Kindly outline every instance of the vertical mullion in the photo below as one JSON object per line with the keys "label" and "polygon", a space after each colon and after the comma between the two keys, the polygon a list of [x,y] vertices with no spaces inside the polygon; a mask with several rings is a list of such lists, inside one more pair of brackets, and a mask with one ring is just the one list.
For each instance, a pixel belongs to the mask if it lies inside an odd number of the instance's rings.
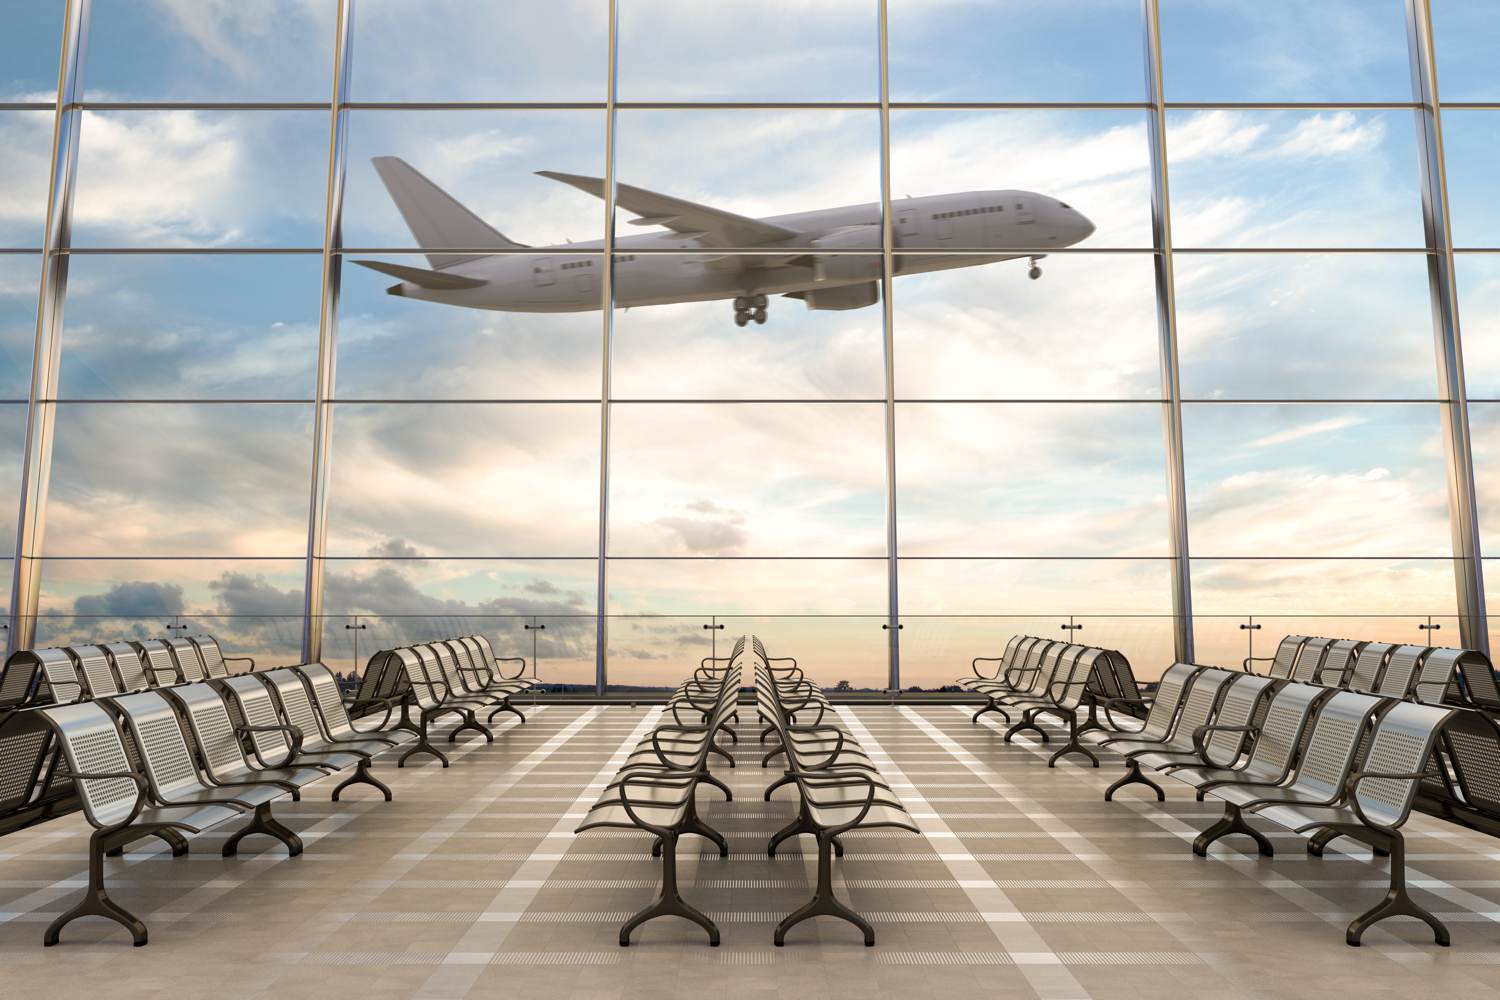
{"label": "vertical mullion", "polygon": [[348,112],[346,108],[351,60],[353,0],[339,0],[335,34],[325,215],[325,233],[322,250],[322,293],[315,398],[315,417],[311,467],[308,545],[305,580],[302,655],[305,662],[320,661],[323,629],[323,602],[327,509],[333,410],[331,403],[335,389],[338,313],[341,283],[341,223],[347,154]]}
{"label": "vertical mullion", "polygon": [[7,645],[9,651],[34,645],[40,591],[45,519],[55,427],[63,310],[67,280],[71,222],[82,111],[76,106],[82,95],[84,59],[91,0],[67,0],[61,44],[51,164],[31,380],[28,401],[26,439],[18,507],[18,522]]}
{"label": "vertical mullion", "polygon": [[608,595],[608,515],[613,304],[615,191],[614,186],[614,165],[617,85],[618,0],[609,0],[604,179],[604,229],[601,277],[601,369],[599,479],[598,513],[599,517],[596,610],[596,694],[602,696],[607,687]]}
{"label": "vertical mullion", "polygon": [[1159,0],[1143,0],[1147,92],[1151,108],[1148,114],[1152,184],[1152,218],[1159,343],[1160,376],[1162,389],[1168,498],[1169,540],[1172,563],[1172,591],[1175,659],[1192,663],[1194,655],[1189,549],[1182,426],[1182,412],[1175,304],[1175,282],[1171,226],[1160,25]]}
{"label": "vertical mullion", "polygon": [[1461,645],[1489,653],[1483,575],[1466,386],[1459,321],[1456,280],[1431,17],[1430,0],[1406,0],[1408,38],[1421,169],[1423,215],[1436,356],[1439,395],[1444,414],[1443,435]]}
{"label": "vertical mullion", "polygon": [[886,533],[888,588],[888,688],[894,692],[900,690],[900,630],[898,579],[897,491],[896,466],[896,421],[894,367],[893,286],[894,270],[890,157],[889,30],[888,0],[878,0],[880,160],[882,224],[882,297],[884,390],[886,506]]}

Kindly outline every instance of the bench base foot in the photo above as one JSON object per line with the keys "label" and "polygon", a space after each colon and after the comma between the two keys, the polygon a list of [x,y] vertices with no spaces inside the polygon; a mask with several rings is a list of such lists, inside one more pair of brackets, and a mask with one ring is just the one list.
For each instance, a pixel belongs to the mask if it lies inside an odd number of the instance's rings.
{"label": "bench base foot", "polygon": [[1011,718],[1007,711],[991,700],[990,703],[982,707],[975,713],[970,721],[977,724],[981,716],[988,712],[993,712],[999,714],[1007,723],[1011,723]]}
{"label": "bench base foot", "polygon": [[417,754],[422,753],[429,754],[441,762],[442,767],[447,768],[449,764],[448,757],[430,743],[425,726],[420,732],[420,739],[399,757],[397,763],[398,768],[404,767],[408,759]]}
{"label": "bench base foot", "polygon": [[1024,714],[1022,720],[1009,728],[1004,735],[1004,742],[1010,743],[1015,735],[1028,730],[1036,733],[1042,743],[1050,743],[1050,736],[1034,722],[1032,718]]}
{"label": "bench base foot", "polygon": [[819,833],[818,838],[818,885],[812,900],[782,920],[775,929],[773,940],[777,947],[785,946],[786,933],[795,925],[817,916],[830,916],[842,919],[852,924],[863,933],[865,947],[873,947],[875,943],[874,929],[864,918],[837,899],[833,892],[831,878],[832,851],[836,847],[835,838]]}
{"label": "bench base foot", "polygon": [[1376,923],[1389,917],[1408,916],[1420,919],[1432,929],[1436,945],[1450,947],[1451,939],[1446,926],[1433,914],[1415,902],[1408,894],[1405,883],[1405,860],[1404,837],[1398,832],[1392,832],[1389,849],[1377,844],[1372,846],[1388,851],[1391,859],[1390,886],[1384,900],[1351,922],[1346,931],[1346,944],[1359,948],[1363,933]]}
{"label": "bench base foot", "polygon": [[[103,864],[107,851],[97,831],[91,836],[89,854],[89,881],[81,899],[72,907],[52,921],[44,933],[44,946],[49,947],[59,944],[62,929],[74,920],[88,916],[97,916],[112,920],[130,931],[134,947],[142,947],[148,943],[148,933],[145,923],[109,898],[104,885]],[[165,833],[180,836],[170,830],[153,830],[152,834],[160,836]]]}
{"label": "bench base foot", "polygon": [[1142,784],[1152,788],[1155,792],[1159,801],[1165,801],[1165,794],[1163,789],[1144,775],[1135,761],[1129,761],[1127,765],[1126,774],[1108,787],[1104,794],[1104,801],[1111,801],[1115,792],[1128,785],[1135,784]]}
{"label": "bench base foot", "polygon": [[483,736],[487,743],[493,743],[494,739],[493,734],[488,728],[478,722],[472,712],[466,714],[462,722],[449,733],[447,738],[449,743],[456,743],[459,734],[467,730],[473,731]]}
{"label": "bench base foot", "polygon": [[525,716],[519,709],[512,705],[507,701],[491,711],[487,718],[487,723],[493,724],[496,715],[502,712],[510,712],[515,714],[520,720],[520,724],[525,724],[527,720]]}
{"label": "bench base foot", "polygon": [[656,844],[663,861],[661,893],[657,901],[634,915],[621,928],[618,941],[621,947],[629,947],[631,933],[647,921],[664,916],[678,916],[696,923],[708,933],[710,946],[717,947],[720,943],[720,932],[714,922],[703,913],[686,902],[678,891],[676,875],[676,850],[678,835],[677,831],[666,831],[664,835],[659,837]]}
{"label": "bench base foot", "polygon": [[390,802],[393,798],[391,789],[372,774],[370,761],[366,759],[360,761],[356,767],[355,773],[333,789],[330,801],[339,802],[341,792],[346,788],[355,784],[367,784],[373,786],[383,793],[385,801]]}
{"label": "bench base foot", "polygon": [[222,849],[222,856],[231,857],[237,854],[240,842],[247,836],[255,834],[264,834],[278,840],[287,847],[289,857],[296,857],[302,853],[303,845],[299,836],[274,818],[271,814],[269,802],[256,807],[250,821],[227,839]]}
{"label": "bench base foot", "polygon": [[1242,834],[1253,838],[1261,857],[1274,857],[1275,853],[1273,845],[1266,837],[1246,822],[1240,809],[1233,804],[1226,804],[1225,813],[1221,818],[1201,833],[1193,842],[1193,853],[1199,857],[1206,857],[1209,846],[1223,837],[1232,834]]}

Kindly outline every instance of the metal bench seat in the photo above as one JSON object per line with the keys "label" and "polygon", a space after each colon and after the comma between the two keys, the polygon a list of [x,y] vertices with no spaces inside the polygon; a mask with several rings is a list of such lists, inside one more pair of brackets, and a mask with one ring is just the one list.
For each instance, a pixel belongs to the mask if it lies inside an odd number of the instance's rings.
{"label": "metal bench seat", "polygon": [[222,694],[207,681],[165,688],[162,692],[180,708],[199,749],[205,776],[211,783],[231,787],[241,783],[269,781],[287,789],[294,801],[300,800],[300,788],[327,777],[333,770],[327,767],[289,765],[283,762],[263,760],[257,750],[247,757],[242,740],[244,729],[234,722]]}
{"label": "metal bench seat", "polygon": [[1281,640],[1273,657],[1246,657],[1241,664],[1246,672],[1253,672],[1252,663],[1270,663],[1266,675],[1274,679],[1291,679],[1296,662],[1304,644],[1308,642],[1308,637],[1299,635],[1289,635]]}
{"label": "metal bench seat", "polygon": [[512,692],[505,690],[489,690],[479,668],[469,666],[467,656],[461,661],[455,647],[445,642],[433,642],[414,647],[426,664],[429,674],[440,676],[447,683],[454,698],[477,709],[488,709],[486,723],[493,723],[494,717],[504,711],[513,712],[524,724],[526,716],[509,703]]}
{"label": "metal bench seat", "polygon": [[1161,770],[1182,766],[1192,766],[1207,760],[1219,760],[1231,765],[1239,760],[1246,746],[1253,720],[1260,709],[1264,698],[1271,693],[1279,682],[1271,678],[1252,674],[1236,674],[1225,671],[1229,679],[1224,682],[1227,689],[1213,718],[1213,725],[1206,720],[1188,730],[1191,720],[1179,725],[1179,733],[1190,742],[1190,749],[1165,748],[1132,755],[1132,759],[1141,766]]}
{"label": "metal bench seat", "polygon": [[418,735],[411,726],[391,722],[392,713],[404,702],[403,696],[392,696],[364,703],[366,708],[384,708],[384,714],[371,725],[361,727],[349,713],[350,706],[343,701],[336,676],[325,664],[314,662],[292,667],[304,680],[315,699],[325,734],[335,741],[349,739],[378,739],[396,747],[417,740]]}
{"label": "metal bench seat", "polygon": [[122,690],[132,692],[145,690],[156,685],[149,673],[139,651],[130,642],[116,641],[102,644],[102,649],[106,652],[120,680]]}
{"label": "metal bench seat", "polygon": [[343,790],[353,784],[368,784],[380,791],[387,802],[393,800],[390,788],[373,776],[370,770],[375,757],[395,747],[396,742],[372,735],[338,739],[329,735],[301,673],[291,668],[280,668],[255,675],[274,693],[282,719],[300,735],[299,754],[349,753],[357,756],[354,773],[332,790],[331,801],[338,801]]}
{"label": "metal bench seat", "polygon": [[[1165,791],[1141,772],[1139,764],[1131,758],[1133,754],[1164,749],[1191,749],[1191,733],[1206,722],[1216,704],[1221,688],[1233,674],[1228,671],[1179,662],[1170,667],[1159,683],[1143,727],[1137,731],[1123,734],[1108,730],[1097,730],[1084,734],[1086,740],[1125,756],[1126,773],[1105,790],[1104,801],[1110,801],[1119,789],[1131,784],[1143,784],[1153,789],[1159,801],[1165,801]],[[1113,725],[1112,706],[1108,701],[1105,705],[1106,716]],[[1178,743],[1173,740],[1179,733],[1183,733]],[[1213,675],[1201,680],[1205,674]]]}
{"label": "metal bench seat", "polygon": [[305,734],[284,720],[278,712],[270,690],[257,676],[237,675],[214,682],[219,689],[227,694],[231,704],[244,720],[243,733],[248,736],[252,752],[265,766],[277,766],[272,762],[280,762],[280,766],[314,766],[334,770],[356,766],[360,761],[368,759],[368,755],[353,750],[323,750],[303,751],[302,746]]}
{"label": "metal bench seat", "polygon": [[[1015,635],[1008,641],[1005,649],[999,657],[976,657],[971,662],[971,674],[960,677],[955,680],[956,686],[967,689],[979,689],[989,685],[1004,685],[1007,672],[1014,666],[1019,656],[1023,656],[1025,648],[1036,639],[1029,636]],[[996,663],[994,674],[984,674],[979,667],[981,663]]]}
{"label": "metal bench seat", "polygon": [[1231,726],[1219,721],[1203,728],[1204,734],[1233,733],[1237,731],[1254,738],[1253,746],[1248,756],[1239,765],[1214,756],[1214,743],[1212,738],[1203,745],[1200,754],[1204,763],[1172,765],[1165,770],[1168,775],[1195,788],[1198,800],[1202,800],[1207,789],[1229,782],[1244,782],[1271,786],[1280,784],[1290,773],[1304,731],[1317,703],[1330,694],[1327,690],[1314,685],[1287,683],[1276,691],[1260,725]]}

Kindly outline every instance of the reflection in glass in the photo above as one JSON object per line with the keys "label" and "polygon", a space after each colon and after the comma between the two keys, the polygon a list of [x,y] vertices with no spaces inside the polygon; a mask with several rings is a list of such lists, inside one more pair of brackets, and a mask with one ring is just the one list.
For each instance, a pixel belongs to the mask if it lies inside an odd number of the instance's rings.
{"label": "reflection in glass", "polygon": [[85,79],[88,97],[95,100],[250,101],[328,102],[331,91],[337,0],[257,0],[253,3],[187,4],[133,0],[90,0]]}
{"label": "reflection in glass", "polygon": [[[891,167],[895,234],[898,247],[929,249],[1025,248],[1032,249],[1150,247],[1150,173],[1145,114],[1137,111],[1063,110],[958,111],[910,110],[891,114]],[[941,206],[930,203],[934,196],[947,196]]]}
{"label": "reflection in glass", "polygon": [[406,554],[417,556],[567,556],[598,554],[599,410],[598,404],[340,404],[335,407],[328,507],[328,555],[335,556]]}
{"label": "reflection in glass", "polygon": [[47,504],[46,554],[50,556],[291,556],[306,552],[313,407],[301,404],[104,404],[57,404],[55,439]]}
{"label": "reflection in glass", "polygon": [[1191,551],[1200,556],[1276,556],[1452,557],[1439,405],[1431,404],[1308,405],[1186,403],[1183,407],[1183,433]]}
{"label": "reflection in glass", "polygon": [[1471,450],[1473,457],[1474,479],[1478,519],[1483,551],[1488,547],[1493,551],[1500,550],[1500,402],[1471,402],[1469,409]]}
{"label": "reflection in glass", "polygon": [[49,186],[51,154],[55,114],[50,111],[20,111],[0,110],[0,247],[15,248],[41,247],[44,237],[44,225]]}
{"label": "reflection in glass", "polygon": [[422,0],[420,16],[413,16],[409,0],[358,0],[353,27],[352,98],[359,101],[472,101],[503,102],[550,101],[605,101],[607,88],[608,6],[595,0],[550,0],[546,3],[495,3],[490,0]]}
{"label": "reflection in glass", "polygon": [[328,112],[314,111],[151,110],[86,112],[80,129],[77,187],[73,215],[73,244],[80,246],[244,246],[321,247],[326,203]]}
{"label": "reflection in glass", "polygon": [[[831,243],[814,244],[838,229],[837,246],[879,250],[879,117],[873,110],[719,110],[619,111],[616,133],[617,249],[623,252],[644,248],[688,250],[719,249],[831,248]],[[576,198],[593,200],[580,191]]]}
{"label": "reflection in glass", "polygon": [[36,314],[41,266],[41,256],[33,254],[0,254],[0,400],[25,400],[29,395],[36,330]]}
{"label": "reflection in glass", "polygon": [[[882,258],[876,255],[721,256],[624,254],[616,258],[615,309],[612,333],[612,395],[618,399],[853,398],[876,399],[884,397],[883,315],[878,303]],[[738,297],[753,301],[756,294],[766,296],[765,323],[737,325]],[[867,305],[850,305],[867,292],[876,299]]]}
{"label": "reflection in glass", "polygon": [[[893,296],[897,396],[909,399],[1153,399],[1161,394],[1153,265],[1148,255],[1055,255],[1043,263],[1043,277],[1029,280],[1025,261],[1004,262],[921,275],[899,275]],[[898,257],[898,272],[905,272],[912,262],[932,258]]]}
{"label": "reflection in glass", "polygon": [[173,255],[79,255],[70,260],[58,396],[62,398],[250,399],[255,398],[312,399],[318,346],[321,269],[317,255],[255,255],[205,256]]}
{"label": "reflection in glass", "polygon": [[1495,206],[1500,193],[1500,111],[1464,110],[1448,110],[1443,113],[1443,133],[1447,188],[1454,246],[1500,248],[1500,210]]}
{"label": "reflection in glass", "polygon": [[876,0],[821,0],[816,5],[797,0],[761,0],[754,4],[704,4],[699,0],[623,0],[618,6],[618,99],[622,101],[758,101],[873,102],[879,99],[878,29]]}
{"label": "reflection in glass", "polygon": [[1438,394],[1426,258],[1419,255],[1320,254],[1210,255],[1177,255],[1174,265],[1182,393],[1186,398],[1360,398],[1435,398]]}
{"label": "reflection in glass", "polygon": [[1161,0],[1160,9],[1164,87],[1169,101],[1247,101],[1398,102],[1412,99],[1404,0],[1264,0],[1252,5],[1229,0]]}
{"label": "reflection in glass", "polygon": [[1457,254],[1455,263],[1467,393],[1471,400],[1500,400],[1500,256],[1484,254]]}
{"label": "reflection in glass", "polygon": [[1167,555],[1162,408],[1158,404],[901,404],[897,413],[899,539],[903,555],[990,556]]}
{"label": "reflection in glass", "polygon": [[1168,112],[1167,125],[1174,245],[1180,248],[1221,247],[1424,247],[1421,202],[1410,111],[1324,110],[1320,111],[1257,111],[1223,110]]}
{"label": "reflection in glass", "polygon": [[997,4],[971,3],[943,5],[940,11],[924,0],[890,0],[889,9],[891,99],[899,101],[1140,101],[1144,99],[1143,25],[1138,0],[1090,0],[1069,3],[1035,0]]}
{"label": "reflection in glass", "polygon": [[610,554],[620,556],[848,556],[885,554],[884,417],[881,403],[806,403],[721,405],[616,403],[611,410]]}
{"label": "reflection in glass", "polygon": [[20,485],[25,448],[27,408],[25,403],[0,403],[0,554],[8,555],[15,550]]}

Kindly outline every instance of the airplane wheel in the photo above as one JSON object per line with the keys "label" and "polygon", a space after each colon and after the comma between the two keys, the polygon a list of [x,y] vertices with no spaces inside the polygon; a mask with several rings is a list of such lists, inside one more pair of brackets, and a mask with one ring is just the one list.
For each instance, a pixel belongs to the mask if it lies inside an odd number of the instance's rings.
{"label": "airplane wheel", "polygon": [[736,311],[734,319],[736,326],[741,327],[746,326],[750,318],[749,313],[743,310]]}
{"label": "airplane wheel", "polygon": [[757,324],[764,324],[767,319],[767,310],[763,307],[758,307],[752,312],[752,317]]}
{"label": "airplane wheel", "polygon": [[1029,278],[1033,280],[1039,279],[1042,275],[1041,268],[1034,266],[1029,269],[1028,274]]}
{"label": "airplane wheel", "polygon": [[752,308],[752,303],[749,297],[743,296],[738,296],[733,301],[733,305],[736,312],[742,312]]}
{"label": "airplane wheel", "polygon": [[755,294],[750,301],[750,306],[758,310],[764,311],[768,304],[767,296],[763,294]]}

